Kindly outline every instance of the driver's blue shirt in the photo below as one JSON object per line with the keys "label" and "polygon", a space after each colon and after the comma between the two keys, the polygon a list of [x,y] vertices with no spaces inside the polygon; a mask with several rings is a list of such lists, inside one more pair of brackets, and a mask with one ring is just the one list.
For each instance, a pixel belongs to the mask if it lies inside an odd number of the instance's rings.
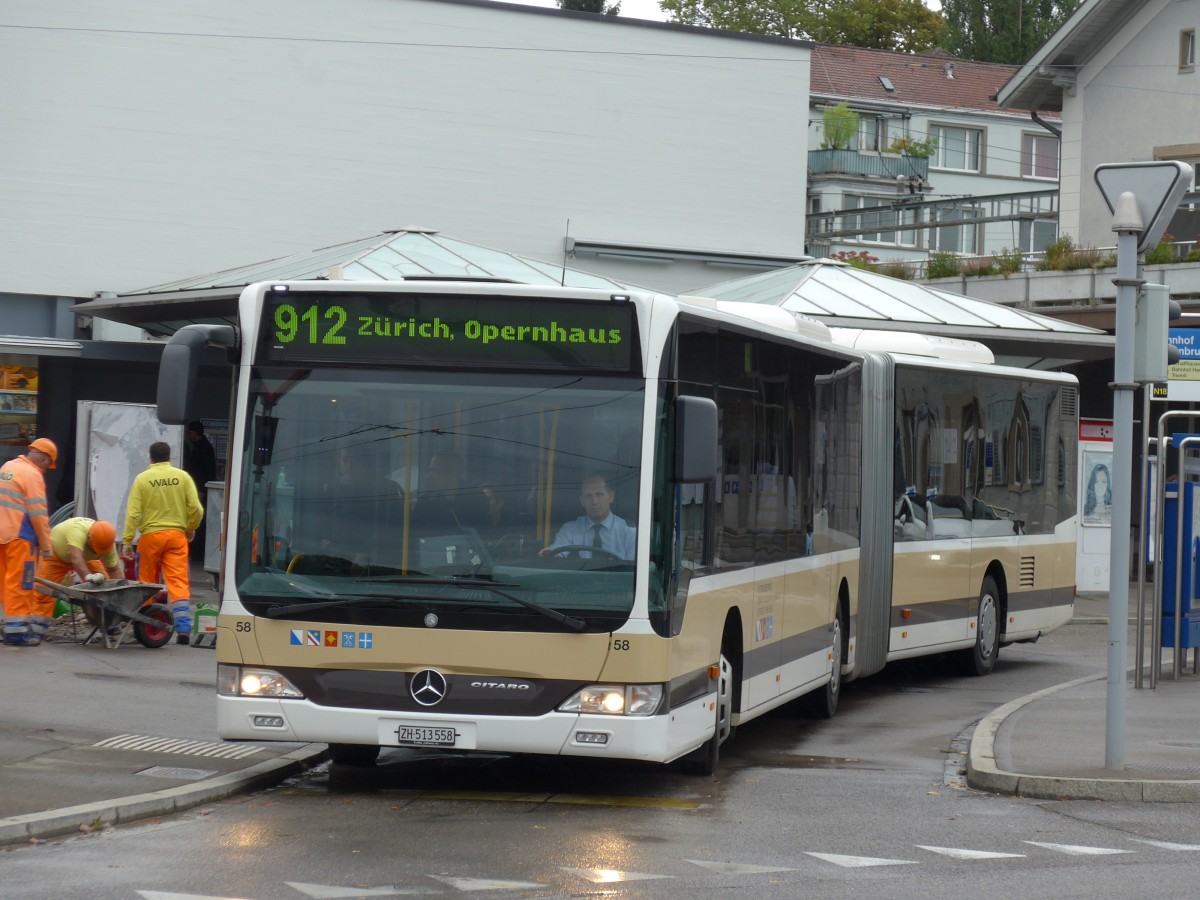
{"label": "driver's blue shirt", "polygon": [[[636,544],[636,529],[630,526],[620,517],[610,513],[600,524],[600,535],[601,547],[622,559],[631,560],[635,558]],[[554,549],[565,546],[593,546],[595,523],[585,515],[562,525],[549,548]],[[580,551],[580,557],[591,557],[591,553]]]}

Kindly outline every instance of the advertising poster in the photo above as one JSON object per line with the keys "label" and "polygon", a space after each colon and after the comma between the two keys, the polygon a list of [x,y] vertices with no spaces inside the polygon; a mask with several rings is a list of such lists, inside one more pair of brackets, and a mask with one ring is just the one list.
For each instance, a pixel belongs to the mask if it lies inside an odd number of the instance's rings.
{"label": "advertising poster", "polygon": [[1082,524],[1088,526],[1111,527],[1112,483],[1112,451],[1110,447],[1086,448],[1083,453],[1083,472],[1085,476],[1083,496],[1083,509]]}

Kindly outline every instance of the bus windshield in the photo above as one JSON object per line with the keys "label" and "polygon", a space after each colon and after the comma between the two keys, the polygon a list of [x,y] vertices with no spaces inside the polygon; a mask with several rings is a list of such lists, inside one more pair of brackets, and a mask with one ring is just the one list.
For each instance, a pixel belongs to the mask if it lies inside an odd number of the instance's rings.
{"label": "bus windshield", "polygon": [[425,372],[354,369],[263,368],[252,371],[247,437],[241,472],[241,508],[236,510],[236,582],[243,603],[251,614],[283,619],[362,625],[549,631],[609,631],[626,621],[633,604],[644,387],[639,379],[592,376]]}

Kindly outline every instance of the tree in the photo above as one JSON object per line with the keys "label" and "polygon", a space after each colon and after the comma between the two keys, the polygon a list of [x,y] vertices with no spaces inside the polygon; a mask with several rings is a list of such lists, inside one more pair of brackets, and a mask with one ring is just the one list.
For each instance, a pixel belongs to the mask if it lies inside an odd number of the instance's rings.
{"label": "tree", "polygon": [[620,2],[610,6],[605,0],[556,0],[557,5],[562,9],[614,16],[619,15],[620,11]]}
{"label": "tree", "polygon": [[929,50],[939,45],[945,28],[945,21],[941,15],[925,6],[923,0],[840,0],[829,5],[824,14],[815,23],[811,38],[820,43],[846,45],[870,49],[917,53]]}
{"label": "tree", "polygon": [[945,24],[940,15],[926,7],[921,0],[748,0],[661,0],[660,7],[672,17],[671,21],[684,24],[792,38],[810,39],[818,42],[906,52],[921,52],[937,46]]}
{"label": "tree", "polygon": [[1021,64],[1026,63],[1034,53],[1079,5],[1080,0],[943,0],[942,12],[946,22],[946,29],[942,42],[943,47],[960,58],[986,62]]}

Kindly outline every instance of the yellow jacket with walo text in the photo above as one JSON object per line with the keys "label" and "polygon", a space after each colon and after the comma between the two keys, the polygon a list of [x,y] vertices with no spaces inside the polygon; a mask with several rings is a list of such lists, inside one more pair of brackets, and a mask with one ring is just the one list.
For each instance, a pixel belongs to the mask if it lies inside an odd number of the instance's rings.
{"label": "yellow jacket with walo text", "polygon": [[186,533],[195,531],[203,517],[203,509],[200,503],[196,487],[190,475],[166,462],[152,464],[134,479],[128,499],[122,542],[131,543],[135,533],[146,534],[167,530],[178,530]]}

